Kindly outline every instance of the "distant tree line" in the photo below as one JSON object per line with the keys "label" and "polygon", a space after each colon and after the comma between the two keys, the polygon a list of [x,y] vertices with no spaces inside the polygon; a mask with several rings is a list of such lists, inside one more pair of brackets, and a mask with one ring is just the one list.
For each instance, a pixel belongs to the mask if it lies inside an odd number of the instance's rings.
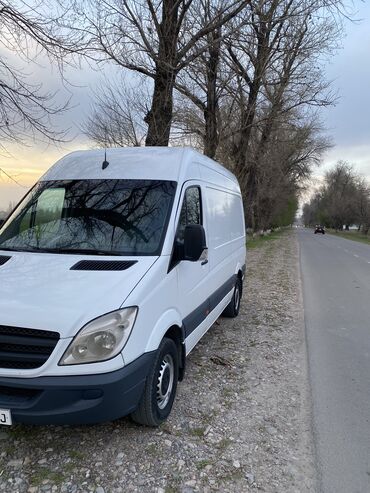
{"label": "distant tree line", "polygon": [[370,185],[362,176],[355,172],[351,165],[343,161],[339,161],[334,168],[326,173],[322,184],[312,197],[310,201],[303,206],[303,221],[306,226],[312,226],[316,224],[320,224],[336,230],[348,229],[352,225],[356,225],[364,234],[368,234],[370,227]]}
{"label": "distant tree line", "polygon": [[[86,124],[85,132],[99,146],[176,145],[192,144],[208,156],[222,162],[238,176],[245,201],[247,225],[254,231],[291,223],[295,215],[299,193],[329,144],[323,136],[318,116],[319,109],[333,103],[335,97],[323,75],[323,62],[336,48],[341,34],[342,2],[338,0],[174,0],[73,0],[47,3],[40,0],[29,6],[24,0],[17,0],[14,4],[0,3],[0,25],[8,47],[15,50],[27,61],[31,61],[29,45],[44,52],[61,67],[75,57],[83,57],[103,71],[109,62],[122,70],[118,81],[106,81],[96,91],[96,105]],[[49,138],[61,139],[61,135],[50,130],[49,117],[66,108],[53,105],[53,95],[42,93],[42,87],[27,82],[25,73],[19,73],[0,56],[0,78],[10,83],[0,83],[0,131],[5,138],[20,139],[30,128]]]}

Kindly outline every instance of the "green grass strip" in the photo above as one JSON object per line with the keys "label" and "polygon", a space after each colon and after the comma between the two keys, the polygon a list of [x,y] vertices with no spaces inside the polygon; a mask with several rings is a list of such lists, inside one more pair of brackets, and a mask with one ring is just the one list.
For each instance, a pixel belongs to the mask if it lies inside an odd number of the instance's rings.
{"label": "green grass strip", "polygon": [[280,229],[269,234],[261,236],[257,235],[253,238],[252,235],[247,235],[247,248],[258,248],[269,242],[269,241],[277,239],[286,233],[286,229]]}
{"label": "green grass strip", "polygon": [[356,230],[344,231],[340,231],[336,232],[335,230],[326,230],[326,232],[334,236],[337,236],[351,240],[363,243],[370,244],[370,236],[362,234],[362,233]]}

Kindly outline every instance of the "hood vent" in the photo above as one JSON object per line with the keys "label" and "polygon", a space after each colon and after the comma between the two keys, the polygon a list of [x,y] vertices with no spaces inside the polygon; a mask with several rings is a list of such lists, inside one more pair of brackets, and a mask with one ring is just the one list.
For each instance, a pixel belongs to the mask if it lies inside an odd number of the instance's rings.
{"label": "hood vent", "polygon": [[79,262],[72,266],[70,270],[89,271],[122,271],[128,269],[138,261],[111,261],[105,260],[107,261],[99,260],[84,260]]}
{"label": "hood vent", "polygon": [[11,257],[9,256],[4,256],[0,255],[0,266],[4,265],[5,263],[11,259]]}

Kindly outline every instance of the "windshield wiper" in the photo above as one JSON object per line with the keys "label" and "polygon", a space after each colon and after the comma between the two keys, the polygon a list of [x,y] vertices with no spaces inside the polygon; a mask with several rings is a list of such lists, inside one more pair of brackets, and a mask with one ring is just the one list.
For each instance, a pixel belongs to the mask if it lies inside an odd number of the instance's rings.
{"label": "windshield wiper", "polygon": [[103,250],[83,249],[78,249],[56,248],[17,248],[1,247],[0,245],[0,250],[7,251],[21,252],[30,253],[41,253],[64,254],[87,255],[115,256],[123,256],[122,253],[110,251]]}
{"label": "windshield wiper", "polygon": [[104,250],[95,249],[97,250],[89,249],[76,249],[60,248],[57,248],[50,250],[50,253],[71,254],[80,255],[92,255],[113,256],[122,256],[122,253]]}
{"label": "windshield wiper", "polygon": [[2,247],[0,244],[0,251],[20,252],[24,252],[26,253],[31,252],[31,253],[40,251],[39,249],[27,248],[20,248],[16,247],[12,248],[8,247]]}

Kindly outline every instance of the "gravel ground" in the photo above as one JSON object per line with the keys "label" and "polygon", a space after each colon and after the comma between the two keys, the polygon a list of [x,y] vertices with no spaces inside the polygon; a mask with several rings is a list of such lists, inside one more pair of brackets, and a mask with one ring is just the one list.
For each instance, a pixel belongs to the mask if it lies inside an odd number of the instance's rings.
{"label": "gravel ground", "polygon": [[311,431],[299,262],[299,247],[293,231],[248,252],[248,266],[241,313],[237,319],[219,319],[189,357],[186,379],[179,385],[178,394],[170,419],[158,429],[138,427],[127,418],[103,425],[87,427],[28,427],[0,428],[0,492],[94,492],[98,493],[123,492],[183,493],[204,492],[312,492],[316,490]]}

